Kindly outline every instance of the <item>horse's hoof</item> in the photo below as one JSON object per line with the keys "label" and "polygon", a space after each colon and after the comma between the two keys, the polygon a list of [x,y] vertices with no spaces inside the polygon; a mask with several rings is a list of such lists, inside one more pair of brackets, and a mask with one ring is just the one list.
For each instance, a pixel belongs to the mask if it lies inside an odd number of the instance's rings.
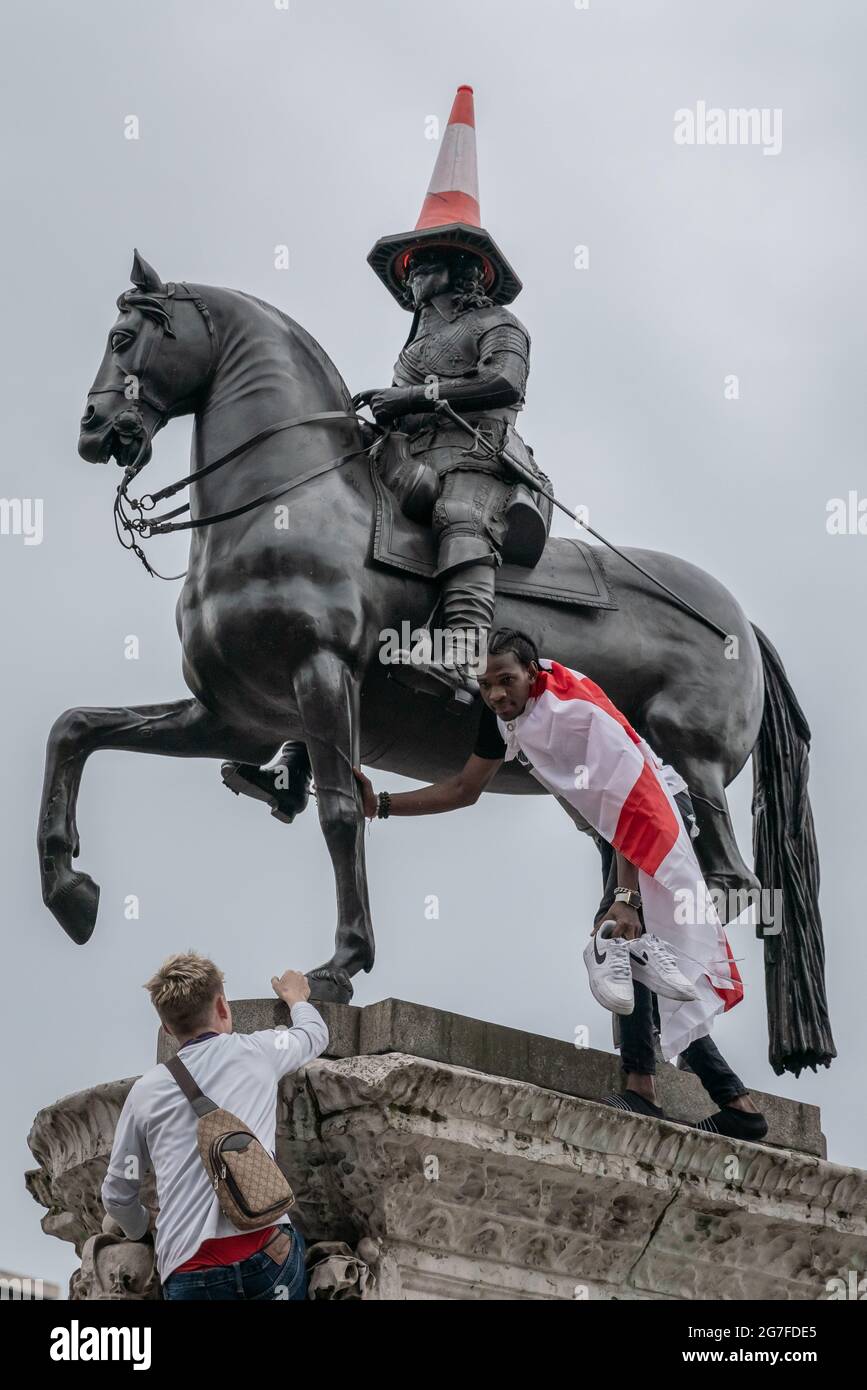
{"label": "horse's hoof", "polygon": [[65,876],[62,881],[45,900],[47,906],[62,927],[76,944],[84,944],[91,938],[97,918],[100,888],[87,873],[75,872]]}
{"label": "horse's hoof", "polygon": [[353,996],[353,988],[350,976],[345,970],[328,967],[321,967],[315,970],[308,971],[306,977],[310,987],[311,1002],[315,1001],[348,1004]]}

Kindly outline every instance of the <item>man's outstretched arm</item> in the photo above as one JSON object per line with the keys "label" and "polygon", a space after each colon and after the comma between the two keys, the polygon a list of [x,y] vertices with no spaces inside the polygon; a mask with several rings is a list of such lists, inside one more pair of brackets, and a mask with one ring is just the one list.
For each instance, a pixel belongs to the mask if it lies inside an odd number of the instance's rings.
{"label": "man's outstretched arm", "polygon": [[[450,811],[474,804],[501,766],[503,759],[482,758],[472,753],[463,768],[452,777],[417,790],[391,794],[389,798],[389,815],[406,816],[432,814]],[[362,788],[365,817],[372,818],[378,814],[378,798],[369,779],[356,767],[355,775]]]}

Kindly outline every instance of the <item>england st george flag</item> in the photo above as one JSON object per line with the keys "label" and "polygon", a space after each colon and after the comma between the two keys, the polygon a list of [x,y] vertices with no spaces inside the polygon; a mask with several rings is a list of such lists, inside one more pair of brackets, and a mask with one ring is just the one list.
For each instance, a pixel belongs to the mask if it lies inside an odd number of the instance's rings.
{"label": "england st george flag", "polygon": [[523,713],[511,722],[497,721],[509,761],[522,753],[532,773],[559,801],[564,802],[638,869],[645,928],[667,942],[675,952],[680,970],[695,986],[699,998],[684,1003],[659,996],[662,1053],[670,1059],[710,1030],[714,1015],[735,1005],[743,996],[743,986],[715,906],[706,889],[690,838],[661,770],[663,763],[592,680],[554,661],[544,659]]}

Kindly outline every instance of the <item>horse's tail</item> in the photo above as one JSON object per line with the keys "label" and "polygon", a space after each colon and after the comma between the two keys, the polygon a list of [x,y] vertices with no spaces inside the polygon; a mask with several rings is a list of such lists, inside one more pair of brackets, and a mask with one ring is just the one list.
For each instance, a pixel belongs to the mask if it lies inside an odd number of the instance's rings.
{"label": "horse's tail", "polygon": [[807,784],[810,729],[787,678],[780,657],[766,636],[753,624],[761,651],[765,683],[764,711],[758,740],[753,750],[754,789],[753,804],[754,869],[763,889],[777,892],[773,935],[760,925],[758,934],[764,937],[770,1063],[778,1075],[787,1070],[798,1076],[804,1067],[828,1066],[836,1055],[828,1013],[824,973],[824,947],[818,898],[819,882],[818,854]]}

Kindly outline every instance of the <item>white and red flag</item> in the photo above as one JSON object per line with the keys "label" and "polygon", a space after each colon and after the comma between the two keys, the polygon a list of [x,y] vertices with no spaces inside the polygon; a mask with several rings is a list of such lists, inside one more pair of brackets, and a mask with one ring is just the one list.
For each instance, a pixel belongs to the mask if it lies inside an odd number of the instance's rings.
{"label": "white and red flag", "polygon": [[709,896],[692,845],[657,756],[593,680],[554,661],[544,660],[522,715],[507,723],[498,718],[498,727],[507,746],[506,761],[523,752],[535,777],[637,868],[646,930],[666,941],[675,952],[679,969],[694,985],[699,998],[684,1003],[659,996],[662,1054],[670,1059],[710,1031],[714,1015],[735,1005],[743,996],[743,985],[713,901]]}

